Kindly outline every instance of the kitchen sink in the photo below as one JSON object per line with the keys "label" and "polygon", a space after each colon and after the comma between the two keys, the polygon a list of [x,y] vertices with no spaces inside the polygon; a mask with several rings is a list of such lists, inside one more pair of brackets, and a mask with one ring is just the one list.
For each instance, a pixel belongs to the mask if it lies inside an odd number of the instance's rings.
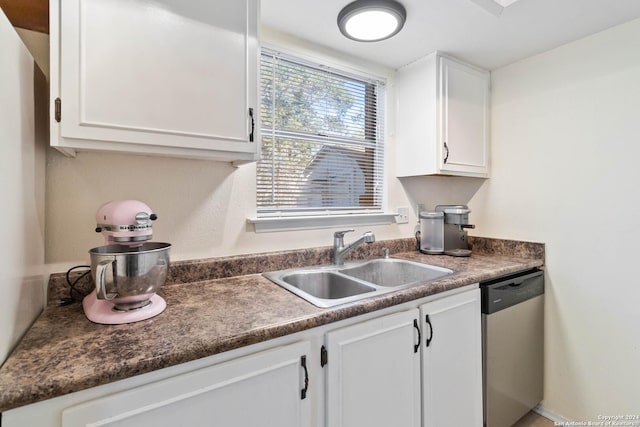
{"label": "kitchen sink", "polygon": [[395,287],[410,286],[418,283],[422,283],[442,277],[452,273],[452,270],[444,268],[400,259],[388,258],[372,260],[359,265],[347,268],[341,269],[341,273],[351,276],[376,285],[387,287]]}
{"label": "kitchen sink", "polygon": [[358,300],[378,292],[378,288],[373,285],[352,277],[341,274],[336,268],[330,266],[311,269],[304,268],[265,273],[263,275],[272,281],[304,299],[319,307],[326,308]]}
{"label": "kitchen sink", "polygon": [[319,307],[325,308],[343,304],[409,287],[420,285],[452,273],[449,269],[416,262],[392,258],[385,258],[348,264],[343,266],[325,266],[313,268],[300,268],[264,273],[265,277],[302,298]]}
{"label": "kitchen sink", "polygon": [[303,271],[303,272],[287,274],[280,279],[290,285],[317,298],[326,299],[339,299],[368,292],[372,292],[376,290],[374,287],[367,285],[343,275],[329,271]]}

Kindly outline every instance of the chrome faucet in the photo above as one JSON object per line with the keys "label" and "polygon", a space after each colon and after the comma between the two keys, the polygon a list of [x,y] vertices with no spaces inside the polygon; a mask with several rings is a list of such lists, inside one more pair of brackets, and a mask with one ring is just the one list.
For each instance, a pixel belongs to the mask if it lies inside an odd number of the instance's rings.
{"label": "chrome faucet", "polygon": [[333,246],[334,252],[333,258],[334,264],[340,266],[344,264],[344,260],[347,254],[353,249],[363,243],[369,244],[375,242],[375,236],[373,232],[369,231],[365,232],[361,237],[345,247],[344,242],[344,235],[348,232],[356,231],[353,229],[348,230],[340,231],[334,233],[334,242]]}

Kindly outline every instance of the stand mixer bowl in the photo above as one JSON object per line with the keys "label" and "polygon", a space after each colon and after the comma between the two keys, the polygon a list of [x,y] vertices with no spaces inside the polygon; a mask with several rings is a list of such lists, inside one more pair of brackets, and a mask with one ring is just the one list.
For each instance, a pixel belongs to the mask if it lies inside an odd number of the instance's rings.
{"label": "stand mixer bowl", "polygon": [[114,304],[114,310],[125,312],[145,307],[150,303],[150,299],[165,282],[169,263],[169,251],[171,247],[170,243],[148,242],[136,247],[117,244],[93,248],[89,251],[91,259],[91,272],[96,288],[97,298],[109,301]]}

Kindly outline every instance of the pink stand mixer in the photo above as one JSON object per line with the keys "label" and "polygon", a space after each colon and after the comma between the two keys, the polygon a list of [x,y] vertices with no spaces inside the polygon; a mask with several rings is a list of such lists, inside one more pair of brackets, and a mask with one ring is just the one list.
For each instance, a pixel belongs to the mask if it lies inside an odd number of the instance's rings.
{"label": "pink stand mixer", "polygon": [[152,237],[152,223],[157,217],[145,203],[134,200],[117,200],[106,203],[99,207],[96,213],[96,232],[101,232],[105,239],[105,246],[96,247],[89,251],[91,258],[91,273],[96,289],[83,299],[82,305],[87,318],[93,322],[103,324],[119,324],[135,322],[151,318],[161,313],[167,307],[164,299],[155,293],[165,283],[169,262],[169,252],[171,245],[167,243],[149,242]]}

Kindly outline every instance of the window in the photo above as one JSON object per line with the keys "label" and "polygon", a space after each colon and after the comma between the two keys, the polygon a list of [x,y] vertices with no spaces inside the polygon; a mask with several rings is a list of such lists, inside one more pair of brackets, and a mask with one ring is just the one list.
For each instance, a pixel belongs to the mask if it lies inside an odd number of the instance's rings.
{"label": "window", "polygon": [[257,209],[259,218],[311,215],[339,215],[359,213],[378,213],[382,211],[384,149],[383,130],[383,115],[384,83],[263,49],[261,57],[261,120],[262,152],[257,167]]}

